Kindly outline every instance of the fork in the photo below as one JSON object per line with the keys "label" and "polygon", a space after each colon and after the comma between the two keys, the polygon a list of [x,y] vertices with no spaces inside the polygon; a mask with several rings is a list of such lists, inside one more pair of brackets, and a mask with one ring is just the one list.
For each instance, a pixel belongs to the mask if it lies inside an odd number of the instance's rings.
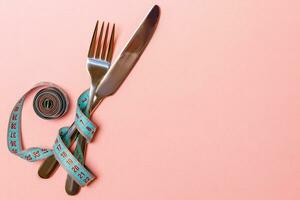
{"label": "fork", "polygon": [[[97,50],[96,48],[97,59],[94,58],[95,52],[98,26],[98,21],[97,21],[95,29],[93,35],[88,54],[88,59],[87,63],[101,63],[97,65],[105,64],[108,69],[107,65],[107,64],[111,65],[110,64],[112,57],[114,45],[114,35],[115,25],[113,25],[107,54],[105,59],[106,49],[107,49],[106,45],[107,35],[105,40],[104,41],[103,45],[106,48],[102,48],[102,53],[101,50],[101,40],[98,40]],[[45,160],[40,167],[38,171],[38,174],[41,178],[46,179],[50,178],[50,176],[54,173],[58,166],[58,162],[55,157],[56,156],[52,155]],[[69,135],[70,136],[71,144],[73,143],[75,139],[78,135],[79,134],[74,122],[73,122],[71,126],[70,127],[68,136]],[[96,98],[91,106],[91,102],[89,106],[90,113],[85,112],[85,114],[90,115],[96,110],[97,106],[101,103],[103,99],[101,98]],[[102,39],[103,29],[104,23],[102,23],[101,31],[99,32],[102,32],[101,37],[99,35],[99,39]],[[103,59],[99,59],[100,55],[100,52]],[[104,75],[107,69],[103,70]],[[78,150],[81,150],[78,145]],[[94,81],[95,84],[98,81]],[[101,75],[103,74],[99,74],[102,79]]]}
{"label": "fork", "polygon": [[[108,36],[109,28],[109,23],[107,23],[105,34],[104,38],[102,43],[102,39],[104,28],[104,21],[102,23],[98,39],[97,40],[98,26],[99,22],[97,21],[94,31],[88,54],[87,64],[87,68],[89,72],[91,79],[91,84],[89,92],[89,98],[85,112],[86,116],[90,116],[91,107],[96,105],[92,104],[98,104],[99,100],[95,100],[95,92],[98,85],[110,66],[113,54],[114,40],[115,25],[114,23],[111,32],[108,48],[107,45]],[[74,155],[82,164],[84,164],[84,160],[86,148],[87,144],[85,138],[79,133],[77,140],[77,144],[75,148]],[[80,186],[74,181],[70,175],[68,175],[65,186],[66,191],[69,195],[73,195],[77,194],[80,190]]]}

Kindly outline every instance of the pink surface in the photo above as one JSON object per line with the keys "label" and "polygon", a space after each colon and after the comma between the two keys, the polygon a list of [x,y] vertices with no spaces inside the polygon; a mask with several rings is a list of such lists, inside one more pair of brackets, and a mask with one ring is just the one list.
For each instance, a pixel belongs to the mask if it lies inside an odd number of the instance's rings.
{"label": "pink surface", "polygon": [[[57,199],[102,200],[251,200],[298,200],[300,196],[300,41],[300,1],[258,0],[219,0],[153,1],[149,0],[105,1],[13,1],[0,0],[0,28],[1,112],[0,169],[1,173],[0,200],[38,199],[49,200]],[[88,148],[87,165],[99,176],[97,180],[75,197],[65,195],[64,186],[66,174],[61,167],[50,180],[42,180],[36,175],[41,162],[33,163],[26,162],[9,153],[6,146],[6,132],[9,113],[18,98],[34,84],[42,80],[58,83],[67,90],[72,99],[71,111],[60,121],[42,121],[32,111],[32,97],[25,106],[23,126],[25,146],[51,146],[60,127],[70,124],[74,117],[75,99],[89,84],[89,76],[85,68],[86,55],[94,25],[97,19],[115,22],[117,26],[117,43],[115,55],[119,53],[148,10],[155,2],[161,6],[162,15],[158,28],[151,42],[133,71],[117,93],[103,102],[93,118],[101,128],[94,142]]]}

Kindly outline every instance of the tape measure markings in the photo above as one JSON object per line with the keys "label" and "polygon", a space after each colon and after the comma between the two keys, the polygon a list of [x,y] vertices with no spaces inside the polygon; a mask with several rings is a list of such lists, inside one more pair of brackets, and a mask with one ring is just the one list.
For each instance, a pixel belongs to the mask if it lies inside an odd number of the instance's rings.
{"label": "tape measure markings", "polygon": [[7,136],[7,143],[9,151],[14,154],[25,160],[32,162],[44,159],[54,154],[57,160],[63,167],[72,178],[81,186],[85,186],[96,178],[83,164],[83,154],[80,148],[75,148],[76,158],[68,148],[72,145],[71,137],[74,132],[74,128],[77,128],[80,133],[86,138],[89,143],[92,139],[96,131],[96,127],[90,119],[86,115],[84,112],[86,108],[89,94],[89,89],[82,93],[78,99],[76,112],[75,123],[71,127],[67,127],[61,128],[52,149],[36,147],[32,147],[27,149],[23,149],[22,145],[21,130],[21,117],[23,105],[25,101],[27,96],[32,92],[38,89],[49,87],[53,87],[63,91],[59,86],[53,83],[47,82],[42,82],[37,84],[31,89],[23,95],[20,99],[15,105],[10,115]]}

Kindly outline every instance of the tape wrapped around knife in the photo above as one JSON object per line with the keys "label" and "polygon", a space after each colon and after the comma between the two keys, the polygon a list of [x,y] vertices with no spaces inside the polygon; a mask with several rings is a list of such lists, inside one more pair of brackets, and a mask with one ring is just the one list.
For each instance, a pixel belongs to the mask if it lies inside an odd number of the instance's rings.
{"label": "tape wrapped around knife", "polygon": [[[69,148],[75,140],[71,139],[76,129],[78,129],[81,134],[86,132],[85,138],[91,141],[92,136],[96,131],[96,127],[90,119],[84,112],[88,98],[88,90],[86,90],[78,97],[75,121],[70,127],[65,127],[61,128],[52,149],[38,148],[23,150],[21,138],[20,135],[20,140],[16,140],[14,133],[17,129],[21,135],[20,129],[21,125],[21,108],[23,105],[25,98],[21,98],[17,103],[11,115],[8,131],[8,147],[11,152],[20,157],[26,160],[33,161],[44,159],[47,160],[42,164],[41,169],[45,170],[41,173],[53,173],[55,166],[53,163],[58,161],[72,178],[81,186],[85,186],[95,179],[93,173],[88,170],[85,165],[81,165],[79,161],[75,158],[76,151],[72,153]],[[159,6],[155,5],[150,11],[139,26],[119,56],[118,56],[102,79],[96,90],[96,97],[91,110],[91,114],[95,111],[100,102],[106,97],[114,94],[124,81],[140,57],[152,37],[158,23],[160,12]],[[16,149],[14,144],[20,144]],[[43,153],[41,157],[37,157],[42,153]],[[35,159],[28,159],[34,157],[35,155]],[[57,160],[53,159],[54,155]],[[18,117],[14,117],[17,113]],[[85,124],[81,128],[81,124]],[[47,169],[47,167],[51,167],[51,169]],[[50,177],[45,174],[45,177]],[[41,172],[39,169],[39,176]]]}
{"label": "tape wrapped around knife", "polygon": [[[159,6],[155,5],[144,19],[135,32],[120,55],[112,65],[102,79],[96,92],[97,99],[102,99],[115,93],[121,85],[137,62],[152,37],[158,23],[160,12]],[[66,184],[66,190],[68,194],[73,195],[78,193],[80,188],[76,184],[71,182],[68,177]],[[84,152],[82,148],[80,152]],[[95,103],[96,106],[100,104]]]}

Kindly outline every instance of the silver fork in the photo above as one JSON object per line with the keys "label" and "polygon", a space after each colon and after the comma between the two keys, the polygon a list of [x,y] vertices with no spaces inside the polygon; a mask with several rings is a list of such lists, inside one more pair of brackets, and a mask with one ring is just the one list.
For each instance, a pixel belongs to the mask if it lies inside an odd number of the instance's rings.
{"label": "silver fork", "polygon": [[[108,48],[108,52],[107,49],[107,40],[109,28],[109,22],[107,25],[103,42],[101,45],[103,32],[104,22],[102,24],[98,40],[97,49],[96,46],[96,40],[98,29],[98,20],[96,24],[96,25],[92,39],[88,55],[87,67],[91,78],[91,85],[89,93],[89,98],[90,96],[87,107],[88,112],[94,100],[95,92],[96,88],[100,82],[104,74],[105,74],[109,67],[111,62],[113,50],[113,46],[114,34],[115,25],[113,25],[112,31]],[[100,56],[101,53],[101,58]]]}
{"label": "silver fork", "polygon": [[[113,25],[110,38],[108,48],[107,45],[108,36],[109,28],[109,23],[107,24],[105,34],[103,41],[102,40],[103,33],[104,29],[104,22],[102,23],[98,39],[97,41],[98,25],[98,21],[97,21],[90,46],[88,54],[87,66],[91,79],[91,84],[89,92],[89,99],[85,113],[85,114],[90,115],[91,108],[95,100],[95,92],[98,85],[110,66],[113,54],[114,41],[115,23]],[[84,137],[80,134],[78,135],[77,144],[74,152],[74,156],[84,165],[84,160],[86,148],[86,141]],[[77,194],[80,190],[80,186],[68,175],[66,182],[65,189],[68,194],[73,195]]]}

